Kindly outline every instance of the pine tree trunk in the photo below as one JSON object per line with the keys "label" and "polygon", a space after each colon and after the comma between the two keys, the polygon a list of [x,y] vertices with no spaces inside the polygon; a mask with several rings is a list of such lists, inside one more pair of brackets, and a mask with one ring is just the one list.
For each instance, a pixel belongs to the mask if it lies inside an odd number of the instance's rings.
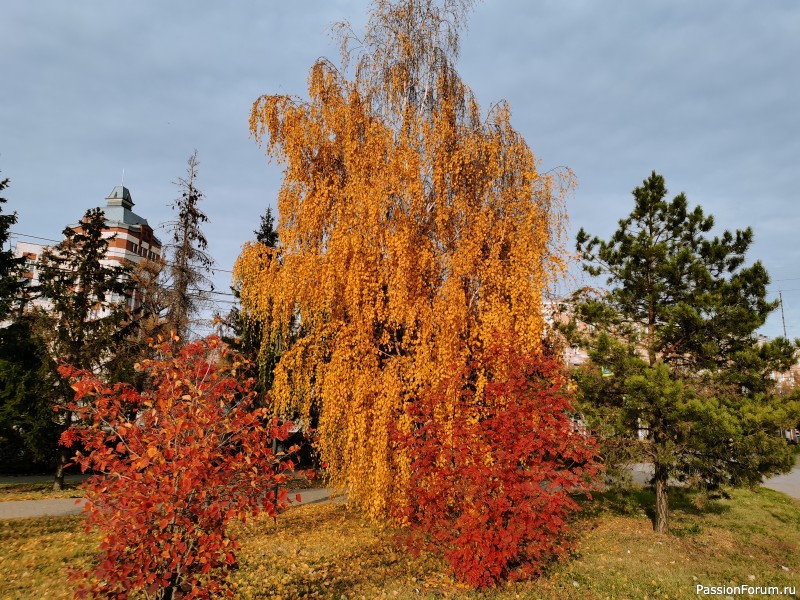
{"label": "pine tree trunk", "polygon": [[654,531],[658,533],[666,533],[669,528],[668,486],[669,469],[664,465],[656,462],[654,475],[655,491],[656,500],[655,504]]}

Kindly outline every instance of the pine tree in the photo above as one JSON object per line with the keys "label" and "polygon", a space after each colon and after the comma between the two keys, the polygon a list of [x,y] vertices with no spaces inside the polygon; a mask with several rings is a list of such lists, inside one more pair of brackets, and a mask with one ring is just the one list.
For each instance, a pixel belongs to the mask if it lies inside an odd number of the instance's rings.
{"label": "pine tree", "polygon": [[167,328],[182,340],[186,340],[192,328],[193,323],[208,296],[208,290],[214,288],[208,276],[215,262],[207,252],[208,242],[200,227],[209,219],[198,206],[204,195],[197,187],[197,175],[199,163],[196,149],[187,161],[187,173],[185,178],[179,178],[176,183],[181,191],[180,197],[173,202],[172,207],[177,213],[177,219],[168,225],[173,237],[168,245],[168,276],[170,292],[169,309],[166,316]]}
{"label": "pine tree", "polygon": [[[78,227],[64,229],[64,240],[56,246],[44,252],[39,265],[39,281],[38,292],[49,306],[37,308],[38,332],[45,343],[53,363],[65,363],[76,368],[99,372],[112,360],[121,343],[131,335],[135,320],[126,305],[132,286],[129,266],[110,263],[106,258],[111,238],[104,237],[105,219],[102,209],[88,210]],[[54,405],[61,405],[70,399],[71,392],[66,382],[60,380],[50,399]],[[66,448],[60,447],[54,488],[59,489],[63,486],[63,469],[67,461]],[[63,430],[70,426],[71,416],[69,412],[58,413],[58,423]]]}
{"label": "pine tree", "polygon": [[577,237],[577,249],[587,273],[605,277],[608,292],[585,289],[573,296],[573,320],[565,330],[572,343],[587,347],[593,365],[580,376],[581,392],[598,419],[617,442],[623,439],[653,465],[656,500],[654,527],[659,533],[668,529],[668,488],[670,477],[701,485],[760,483],[762,476],[792,468],[792,452],[777,434],[782,422],[796,421],[797,403],[779,402],[772,393],[771,372],[786,370],[794,360],[795,345],[782,338],[762,343],[755,332],[778,305],[766,299],[769,276],[760,261],[744,267],[753,236],[751,228],[709,237],[715,221],[698,206],[691,210],[683,193],[668,201],[664,178],[654,173],[633,191],[636,206],[608,241],[589,236],[582,228]]}

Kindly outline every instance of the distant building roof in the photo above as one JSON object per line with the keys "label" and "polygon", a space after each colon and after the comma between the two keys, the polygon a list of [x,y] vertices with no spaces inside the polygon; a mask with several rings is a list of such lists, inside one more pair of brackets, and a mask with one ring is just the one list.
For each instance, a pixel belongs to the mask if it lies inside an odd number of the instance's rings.
{"label": "distant building roof", "polygon": [[[149,227],[147,220],[132,211],[134,203],[129,189],[121,185],[114,187],[107,198],[107,205],[101,208],[103,213],[108,227],[121,227],[137,231],[143,225]],[[153,235],[154,242],[160,246],[161,242]],[[78,223],[70,227],[79,227]]]}
{"label": "distant building roof", "polygon": [[129,189],[123,186],[119,185],[115,186],[107,198],[107,206],[102,209],[105,216],[110,225],[116,224],[133,225],[148,225],[147,220],[131,211],[134,204]]}
{"label": "distant building roof", "polygon": [[122,205],[129,209],[132,208],[133,204],[132,198],[129,189],[121,185],[115,186],[110,194],[107,198],[109,206],[112,205],[112,201],[115,201],[115,205]]}

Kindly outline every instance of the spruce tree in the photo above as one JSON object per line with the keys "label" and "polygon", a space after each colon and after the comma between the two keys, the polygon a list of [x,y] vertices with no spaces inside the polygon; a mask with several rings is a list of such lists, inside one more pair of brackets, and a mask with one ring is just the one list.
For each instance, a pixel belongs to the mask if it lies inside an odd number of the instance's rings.
{"label": "spruce tree", "polygon": [[758,484],[765,475],[789,470],[794,462],[793,453],[778,433],[779,427],[797,422],[798,402],[781,401],[773,393],[772,373],[790,368],[796,346],[784,338],[763,342],[756,333],[778,304],[767,299],[768,273],[760,261],[745,267],[745,256],[754,238],[750,228],[711,237],[714,220],[698,206],[690,208],[683,193],[668,201],[664,178],[654,173],[633,191],[635,206],[608,241],[589,236],[582,228],[577,236],[577,250],[589,275],[606,277],[607,291],[582,289],[572,298],[572,322],[565,329],[571,342],[587,348],[592,365],[580,375],[580,387],[589,410],[617,446],[625,440],[635,456],[653,464],[656,501],[654,527],[659,533],[668,530],[668,486],[671,478],[702,486],[725,484]]}
{"label": "spruce tree", "polygon": [[55,464],[57,456],[56,441],[62,429],[54,418],[53,406],[50,400],[54,387],[60,384],[54,378],[55,366],[42,340],[36,333],[34,323],[29,315],[23,315],[6,327],[0,328],[0,473],[27,473],[49,469]]}
{"label": "spruce tree", "polygon": [[[272,375],[281,353],[281,343],[266,343],[262,345],[264,334],[264,324],[252,314],[243,310],[238,306],[234,306],[226,320],[234,336],[225,340],[244,356],[250,360],[253,366],[252,373],[257,383],[256,387],[259,397],[263,397],[272,385]],[[277,249],[279,244],[279,237],[276,230],[271,208],[267,207],[265,213],[261,215],[259,228],[253,231],[257,242],[271,249]],[[231,288],[236,301],[240,299],[240,285],[236,285]]]}
{"label": "spruce tree", "polygon": [[180,196],[172,203],[172,207],[177,213],[177,219],[167,225],[173,236],[168,245],[167,265],[169,288],[169,307],[166,317],[167,328],[182,340],[186,340],[201,308],[208,297],[208,290],[214,288],[208,276],[215,262],[207,252],[208,242],[202,231],[202,224],[208,221],[206,214],[198,207],[204,195],[197,187],[197,179],[199,162],[196,149],[187,161],[187,173],[185,178],[179,178],[176,183],[181,191]]}
{"label": "spruce tree", "polygon": [[271,248],[277,248],[279,239],[274,224],[274,218],[272,214],[271,207],[267,207],[265,214],[261,215],[259,228],[254,231],[257,241]]}
{"label": "spruce tree", "polygon": [[[7,202],[6,198],[0,197],[0,321],[6,320],[15,303],[20,300],[20,295],[25,287],[27,281],[22,277],[22,266],[24,262],[24,258],[15,258],[12,249],[6,248],[10,234],[10,228],[17,223],[17,213],[2,214],[3,205]],[[10,180],[7,178],[0,180],[0,192],[7,188]]]}
{"label": "spruce tree", "polygon": [[[64,241],[43,253],[39,266],[39,293],[46,304],[36,310],[39,334],[44,341],[54,363],[65,363],[74,367],[100,373],[112,360],[123,341],[131,334],[135,321],[127,306],[128,297],[132,287],[129,266],[111,263],[105,259],[111,238],[104,237],[105,220],[103,211],[98,208],[87,211],[78,227],[64,229]],[[51,401],[57,406],[72,398],[68,384],[59,378],[59,384],[54,387]],[[60,447],[54,487],[59,490],[63,485],[63,469],[67,461],[66,449]],[[63,430],[70,426],[71,413],[57,413],[58,423]]]}

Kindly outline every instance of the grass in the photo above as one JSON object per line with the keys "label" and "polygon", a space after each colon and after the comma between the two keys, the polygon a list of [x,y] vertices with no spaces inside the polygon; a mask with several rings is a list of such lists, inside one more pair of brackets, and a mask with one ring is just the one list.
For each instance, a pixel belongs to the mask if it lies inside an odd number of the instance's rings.
{"label": "grass", "polygon": [[[728,496],[701,502],[698,497],[676,489],[672,496],[672,532],[664,535],[653,534],[648,509],[653,499],[649,491],[609,492],[592,502],[576,522],[577,547],[570,559],[551,567],[545,577],[535,581],[505,585],[482,593],[469,590],[449,578],[445,563],[430,555],[413,556],[396,544],[397,532],[371,524],[344,505],[311,505],[290,510],[275,522],[261,518],[233,528],[240,540],[239,568],[229,577],[238,598],[402,598],[514,599],[697,598],[696,585],[798,586],[800,591],[800,503],[772,490],[735,490]],[[68,598],[71,594],[62,575],[67,565],[87,566],[96,547],[96,536],[84,534],[78,517],[0,521],[0,573],[11,574],[0,580],[0,598]]]}
{"label": "grass", "polygon": [[83,494],[78,488],[79,483],[71,482],[65,482],[64,488],[58,492],[53,492],[53,481],[46,482],[26,483],[0,483],[0,501],[37,500],[41,499],[64,498],[80,498]]}
{"label": "grass", "polygon": [[35,598],[48,599],[71,598],[73,590],[65,583],[68,567],[87,568],[97,551],[97,536],[84,533],[82,516],[50,517],[28,519],[0,520],[0,599],[20,599]]}
{"label": "grass", "polygon": [[[7,501],[34,500],[68,498],[83,498],[83,491],[79,488],[80,482],[65,482],[64,487],[60,492],[53,491],[53,481],[22,483],[0,483],[0,502]],[[324,485],[324,481],[320,478],[309,479],[299,475],[292,475],[288,482],[287,487],[292,490],[299,490],[319,487]]]}

